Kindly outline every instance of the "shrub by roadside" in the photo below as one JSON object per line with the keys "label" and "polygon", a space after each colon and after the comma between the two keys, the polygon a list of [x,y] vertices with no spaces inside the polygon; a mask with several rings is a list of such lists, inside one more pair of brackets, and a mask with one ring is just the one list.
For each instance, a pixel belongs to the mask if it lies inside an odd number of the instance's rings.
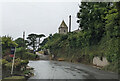
{"label": "shrub by roadside", "polygon": [[19,58],[23,59],[24,60],[35,60],[39,58],[38,55],[31,53],[29,51],[22,47],[18,48],[17,47],[16,53],[16,57]]}

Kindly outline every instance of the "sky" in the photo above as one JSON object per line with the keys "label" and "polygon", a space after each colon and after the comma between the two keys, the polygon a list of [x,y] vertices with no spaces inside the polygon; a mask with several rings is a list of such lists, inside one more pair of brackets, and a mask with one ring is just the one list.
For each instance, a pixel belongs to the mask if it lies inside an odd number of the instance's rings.
{"label": "sky", "polygon": [[[32,0],[28,1],[29,0],[24,1],[20,0],[16,1],[15,0],[7,1],[9,0],[4,0],[4,1],[0,3],[0,36],[8,35],[13,37],[15,39],[22,36],[23,31],[25,31],[26,38],[30,33],[43,34],[47,35],[46,36],[46,38],[50,34],[58,33],[58,28],[63,20],[65,20],[65,21],[68,26],[69,22],[68,24],[69,15],[72,15],[72,31],[78,29],[77,17],[77,13],[79,10],[79,4],[80,4],[79,0],[69,0],[68,2],[65,0],[52,0],[50,3],[50,0],[43,0],[37,1],[35,0],[33,3]],[[65,1],[67,2],[64,2]]]}

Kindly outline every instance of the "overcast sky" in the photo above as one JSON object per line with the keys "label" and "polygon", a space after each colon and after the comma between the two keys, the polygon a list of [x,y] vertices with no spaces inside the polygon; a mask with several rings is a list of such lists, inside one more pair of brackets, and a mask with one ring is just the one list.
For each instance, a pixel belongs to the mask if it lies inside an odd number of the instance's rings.
{"label": "overcast sky", "polygon": [[53,34],[58,32],[58,28],[63,20],[65,20],[65,21],[68,26],[68,19],[69,15],[72,15],[72,30],[74,30],[78,29],[78,24],[76,23],[77,19],[76,15],[79,10],[79,6],[78,6],[80,2],[76,0],[75,2],[14,2],[2,2],[0,6],[1,10],[0,8],[0,36],[7,35],[11,36],[15,39],[19,37],[22,37],[22,32],[25,31],[26,33],[26,38],[29,33],[44,34],[47,36],[50,34]]}

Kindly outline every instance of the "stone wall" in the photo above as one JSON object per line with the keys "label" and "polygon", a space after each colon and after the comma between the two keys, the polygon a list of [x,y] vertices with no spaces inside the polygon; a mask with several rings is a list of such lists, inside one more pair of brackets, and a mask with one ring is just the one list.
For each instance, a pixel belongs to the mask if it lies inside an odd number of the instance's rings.
{"label": "stone wall", "polygon": [[94,57],[93,60],[93,64],[97,66],[102,66],[103,67],[107,65],[109,65],[109,63],[106,57],[100,57],[102,58],[98,57]]}
{"label": "stone wall", "polygon": [[68,30],[68,28],[66,27],[62,27],[64,28],[60,28],[59,31],[60,34],[67,34]]}

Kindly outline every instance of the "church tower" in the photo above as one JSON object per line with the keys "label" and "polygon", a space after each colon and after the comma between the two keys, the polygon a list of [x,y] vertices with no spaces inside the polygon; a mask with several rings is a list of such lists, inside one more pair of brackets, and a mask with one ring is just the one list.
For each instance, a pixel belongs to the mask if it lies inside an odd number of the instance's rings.
{"label": "church tower", "polygon": [[67,34],[68,30],[68,28],[65,22],[63,21],[65,20],[63,20],[59,28],[60,29],[58,29],[60,34]]}

